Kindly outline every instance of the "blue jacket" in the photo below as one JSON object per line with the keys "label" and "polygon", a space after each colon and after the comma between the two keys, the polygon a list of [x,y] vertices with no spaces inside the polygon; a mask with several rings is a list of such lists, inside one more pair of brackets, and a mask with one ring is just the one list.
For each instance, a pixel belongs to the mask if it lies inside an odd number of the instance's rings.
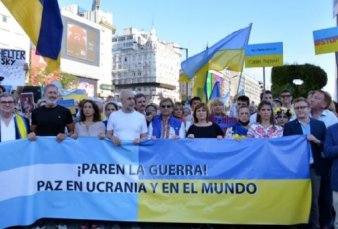
{"label": "blue jacket", "polygon": [[331,126],[327,129],[327,132],[324,147],[324,155],[325,157],[333,160],[333,162],[331,170],[331,184],[332,190],[337,191],[338,191],[338,123]]}
{"label": "blue jacket", "polygon": [[[314,162],[314,167],[317,174],[321,176],[328,175],[328,174],[330,170],[330,164],[331,164],[330,160],[324,159],[322,156],[323,147],[325,139],[326,131],[326,127],[324,123],[324,122],[314,119],[310,118],[310,122],[311,134],[315,136],[317,139],[321,141],[320,145],[311,142],[311,148],[313,156]],[[297,119],[294,120],[289,122],[285,124],[284,129],[283,135],[285,136],[294,135],[303,135],[303,133],[301,125]],[[295,151],[297,150],[296,148]]]}
{"label": "blue jacket", "polygon": [[[162,127],[162,116],[160,115],[158,115],[154,117],[152,121],[152,127],[153,129],[152,136],[156,136],[156,138],[160,138],[161,137]],[[175,135],[179,136],[179,131],[181,127],[182,123],[181,121],[177,119],[172,116],[168,119],[169,126],[173,128],[175,132]]]}

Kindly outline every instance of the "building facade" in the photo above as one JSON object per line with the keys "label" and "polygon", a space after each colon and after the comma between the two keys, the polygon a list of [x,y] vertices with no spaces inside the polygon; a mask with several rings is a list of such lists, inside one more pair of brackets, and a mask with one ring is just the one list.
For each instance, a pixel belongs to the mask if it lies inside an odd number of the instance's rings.
{"label": "building facade", "polygon": [[153,29],[149,32],[140,31],[134,28],[125,28],[123,34],[112,39],[112,78],[115,89],[115,96],[117,97],[122,89],[130,89],[138,93],[142,93],[146,95],[147,99],[151,102],[158,102],[158,95],[161,94],[165,97],[169,97],[177,101],[179,100],[179,76],[181,52],[174,43],[167,43],[158,39],[155,29]]}

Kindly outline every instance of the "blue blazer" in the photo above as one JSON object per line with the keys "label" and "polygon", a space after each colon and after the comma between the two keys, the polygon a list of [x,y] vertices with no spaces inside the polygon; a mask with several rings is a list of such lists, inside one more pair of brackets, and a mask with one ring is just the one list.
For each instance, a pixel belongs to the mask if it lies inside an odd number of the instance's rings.
{"label": "blue blazer", "polygon": [[337,191],[338,191],[338,123],[331,126],[327,129],[327,131],[324,148],[324,157],[329,158],[333,160],[333,163],[331,171],[331,184],[332,190]]}
{"label": "blue blazer", "polygon": [[[324,122],[314,119],[310,118],[310,122],[311,134],[315,136],[317,139],[321,141],[321,144],[316,144],[312,142],[311,141],[311,146],[314,162],[314,166],[315,170],[318,175],[325,176],[329,174],[331,161],[327,159],[324,159],[322,156],[323,147],[325,139],[326,133],[326,127],[324,123]],[[289,122],[285,124],[284,129],[283,135],[285,136],[296,135],[303,135],[302,127],[301,126],[300,122],[296,119],[294,120]]]}

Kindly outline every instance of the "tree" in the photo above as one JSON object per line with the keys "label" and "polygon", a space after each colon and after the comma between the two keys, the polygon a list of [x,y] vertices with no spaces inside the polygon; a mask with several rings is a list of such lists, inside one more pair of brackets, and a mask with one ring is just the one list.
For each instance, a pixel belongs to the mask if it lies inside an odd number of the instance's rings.
{"label": "tree", "polygon": [[71,89],[76,88],[79,82],[78,78],[74,75],[68,73],[62,72],[61,71],[60,78],[61,84],[64,89]]}
{"label": "tree", "polygon": [[[271,76],[272,84],[271,88],[274,97],[278,97],[281,91],[285,89],[289,90],[294,94],[294,98],[302,96],[303,97],[307,97],[307,93],[312,90],[317,90],[323,88],[327,83],[327,75],[325,71],[319,67],[314,65],[308,64],[302,65],[287,65],[275,67],[272,68]],[[300,85],[296,85],[293,81],[298,79],[304,82]]]}

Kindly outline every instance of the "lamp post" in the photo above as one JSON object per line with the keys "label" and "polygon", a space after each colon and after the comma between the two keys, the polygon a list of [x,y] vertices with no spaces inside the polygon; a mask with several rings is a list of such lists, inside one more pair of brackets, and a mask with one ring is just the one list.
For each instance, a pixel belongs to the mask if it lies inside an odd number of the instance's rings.
{"label": "lamp post", "polygon": [[[179,47],[175,46],[172,47],[174,48],[182,50],[185,50],[185,58],[187,61],[188,57],[188,48]],[[186,82],[186,102],[188,102],[188,82]]]}

